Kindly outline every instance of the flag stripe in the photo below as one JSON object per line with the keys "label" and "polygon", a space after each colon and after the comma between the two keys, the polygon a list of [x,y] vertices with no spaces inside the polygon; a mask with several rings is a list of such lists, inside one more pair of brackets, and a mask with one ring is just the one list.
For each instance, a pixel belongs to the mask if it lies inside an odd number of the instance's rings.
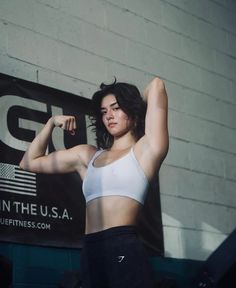
{"label": "flag stripe", "polygon": [[[18,182],[26,183],[24,182],[28,183],[32,183],[31,184],[36,186],[36,181],[30,180],[16,179],[12,180],[8,178],[1,178],[0,179],[3,180],[7,181],[8,180],[13,182],[16,183],[20,183]],[[6,180],[4,179],[8,179]]]}
{"label": "flag stripe", "polygon": [[37,196],[36,193],[25,192],[14,190],[7,189],[3,188],[1,188],[1,191],[6,192],[18,194],[25,195],[33,196]]}
{"label": "flag stripe", "polygon": [[30,176],[26,175],[17,175],[17,172],[15,175],[15,179],[26,179],[33,180],[35,177]]}
{"label": "flag stripe", "polygon": [[18,166],[12,165],[14,166],[17,173],[27,174],[33,176],[35,176],[35,173],[23,170],[21,170]]}
{"label": "flag stripe", "polygon": [[29,184],[23,183],[19,183],[14,181],[8,180],[4,180],[6,179],[2,180],[0,177],[0,185],[1,183],[12,184],[14,186],[25,186],[27,187],[36,188],[36,185]]}
{"label": "flag stripe", "polygon": [[5,184],[0,184],[0,188],[4,187],[8,188],[12,188],[11,187],[15,189],[20,190],[32,191],[36,192],[36,189],[27,188],[23,187],[12,187],[11,185]]}

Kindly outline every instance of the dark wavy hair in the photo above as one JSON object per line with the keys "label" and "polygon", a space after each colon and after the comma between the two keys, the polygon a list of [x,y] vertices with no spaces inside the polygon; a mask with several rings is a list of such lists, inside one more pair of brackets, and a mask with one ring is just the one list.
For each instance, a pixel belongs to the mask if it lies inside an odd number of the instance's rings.
{"label": "dark wavy hair", "polygon": [[144,134],[145,123],[146,105],[142,98],[140,93],[137,87],[133,85],[128,83],[118,82],[115,80],[112,84],[105,85],[103,82],[100,86],[100,90],[94,93],[92,100],[92,114],[91,118],[93,130],[96,135],[96,140],[98,148],[107,149],[111,148],[114,139],[112,135],[109,134],[102,121],[101,104],[102,99],[109,94],[113,94],[115,97],[119,106],[130,118],[133,123],[132,132],[134,136],[136,141],[141,138]]}

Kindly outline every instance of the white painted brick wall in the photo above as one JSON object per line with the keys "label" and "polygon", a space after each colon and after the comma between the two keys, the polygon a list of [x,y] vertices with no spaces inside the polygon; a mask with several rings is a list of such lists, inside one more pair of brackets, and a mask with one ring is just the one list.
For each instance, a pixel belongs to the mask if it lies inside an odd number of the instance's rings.
{"label": "white painted brick wall", "polygon": [[236,219],[236,62],[236,2],[232,0],[201,0],[195,1],[173,0],[32,0],[0,0],[0,72],[4,73],[90,98],[93,93],[102,81],[112,81],[115,75],[119,81],[127,81],[137,85],[142,90],[153,75],[158,75],[165,80],[169,97],[169,113],[170,151],[160,171],[160,183],[166,255],[181,258],[204,259],[220,244],[235,227]]}

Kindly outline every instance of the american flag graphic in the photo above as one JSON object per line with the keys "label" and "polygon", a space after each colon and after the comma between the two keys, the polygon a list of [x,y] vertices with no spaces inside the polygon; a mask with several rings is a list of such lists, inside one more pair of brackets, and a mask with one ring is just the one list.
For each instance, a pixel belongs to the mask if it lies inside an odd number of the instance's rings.
{"label": "american flag graphic", "polygon": [[1,191],[18,194],[28,195],[32,196],[36,196],[36,174],[34,173],[21,170],[19,166],[13,165],[12,164],[0,163],[0,191]]}

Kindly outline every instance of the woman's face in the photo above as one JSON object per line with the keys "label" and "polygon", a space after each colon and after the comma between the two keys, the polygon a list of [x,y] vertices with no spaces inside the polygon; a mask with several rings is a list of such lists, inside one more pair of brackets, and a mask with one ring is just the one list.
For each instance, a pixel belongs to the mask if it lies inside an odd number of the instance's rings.
{"label": "woman's face", "polygon": [[123,136],[125,134],[129,132],[131,132],[132,122],[132,121],[124,111],[120,108],[115,96],[112,94],[108,94],[102,99],[101,104],[101,108],[102,120],[107,130],[112,136],[117,137]]}

